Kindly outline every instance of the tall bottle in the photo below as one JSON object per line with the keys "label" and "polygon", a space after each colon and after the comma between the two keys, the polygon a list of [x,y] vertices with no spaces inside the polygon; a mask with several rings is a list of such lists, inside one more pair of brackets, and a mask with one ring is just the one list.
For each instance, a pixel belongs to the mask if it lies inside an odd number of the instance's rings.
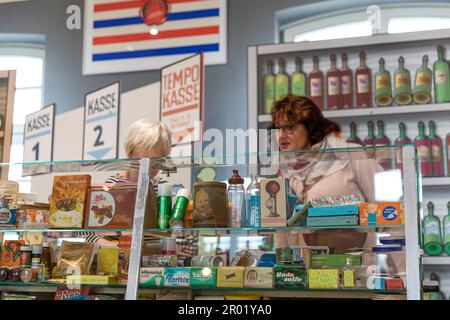
{"label": "tall bottle", "polygon": [[291,75],[291,91],[293,95],[306,97],[304,96],[308,95],[306,93],[306,76],[304,72],[302,70],[302,59],[298,57],[295,60],[296,67],[296,71]]}
{"label": "tall bottle", "polygon": [[370,121],[367,123],[368,127],[368,135],[363,141],[363,145],[366,146],[374,146],[375,144],[374,142],[375,138],[374,129],[374,125],[373,121]]}
{"label": "tall bottle", "polygon": [[251,182],[247,189],[246,194],[247,209],[246,212],[246,220],[245,227],[253,228],[257,228],[261,227],[261,218],[260,195],[260,188],[259,175],[250,175]]}
{"label": "tall bottle", "polygon": [[407,105],[411,104],[413,99],[412,95],[411,82],[411,78],[409,70],[405,68],[405,60],[403,56],[400,56],[398,60],[399,66],[395,73],[395,79],[394,77],[395,87],[395,100],[396,104],[401,105]]}
{"label": "tall bottle", "polygon": [[432,94],[432,81],[433,75],[432,71],[428,67],[428,62],[429,60],[428,55],[424,55],[422,59],[422,66],[418,68],[416,73],[414,95],[414,100],[416,104],[427,104],[431,102]]}
{"label": "tall bottle", "polygon": [[264,92],[264,113],[266,114],[270,114],[272,110],[273,104],[275,100],[275,76],[273,70],[273,61],[268,59],[267,64],[267,71],[265,75],[263,80],[264,86],[263,90]]}
{"label": "tall bottle", "polygon": [[[376,149],[376,157],[381,165],[385,170],[389,170],[392,168],[391,161],[391,156],[389,150],[380,149]],[[377,123],[378,128],[378,132],[376,138],[375,136],[374,142],[375,146],[388,146],[390,145],[390,141],[388,137],[384,134],[384,125],[383,121],[379,120]]]}
{"label": "tall bottle", "polygon": [[342,108],[345,109],[349,108],[353,108],[353,75],[352,71],[348,66],[348,56],[344,52],[341,56],[342,63],[341,72],[341,98]]}
{"label": "tall bottle", "polygon": [[421,173],[423,177],[429,177],[432,175],[431,154],[431,141],[425,134],[425,124],[421,120],[418,124],[419,131],[419,135],[415,139],[414,144],[417,149],[420,165]]}
{"label": "tall bottle", "polygon": [[278,73],[275,78],[275,100],[277,101],[289,93],[289,77],[286,72],[286,65],[284,60],[283,59],[279,59],[278,64]]}
{"label": "tall bottle", "polygon": [[322,110],[324,110],[324,94],[323,74],[321,70],[320,72],[319,65],[319,59],[316,55],[313,58],[313,69],[309,76],[309,96],[312,101]]}
{"label": "tall bottle", "polygon": [[366,65],[366,57],[364,52],[360,52],[359,56],[360,58],[360,66],[356,69],[355,73],[356,85],[356,108],[363,108],[372,106],[372,74],[370,69]]}
{"label": "tall bottle", "polygon": [[346,142],[351,143],[355,143],[361,145],[362,145],[362,143],[360,139],[358,138],[357,133],[357,126],[355,122],[351,122],[349,126],[350,126],[350,136],[351,137],[347,138]]}
{"label": "tall bottle", "polygon": [[390,106],[393,100],[392,97],[392,92],[391,77],[389,71],[385,69],[385,60],[382,58],[380,58],[379,63],[379,69],[375,76],[375,102],[377,106],[381,107]]}
{"label": "tall bottle", "polygon": [[443,230],[444,246],[444,250],[447,255],[450,255],[450,202],[448,202],[447,205],[448,212],[443,221]]}
{"label": "tall bottle", "polygon": [[424,250],[427,255],[432,256],[437,256],[441,255],[443,251],[443,247],[441,241],[442,237],[441,236],[441,229],[440,222],[439,218],[434,215],[434,206],[432,202],[429,202],[427,206],[428,208],[428,215],[424,217],[423,223],[424,235]]}
{"label": "tall bottle", "polygon": [[[407,145],[412,143],[411,139],[407,137],[406,132],[406,127],[405,125],[402,121],[399,125],[399,132],[400,130],[399,136],[395,141],[395,145],[400,146]],[[402,170],[403,169],[403,165],[401,148],[398,148],[396,152],[396,169]]]}
{"label": "tall bottle", "polygon": [[444,58],[444,49],[442,45],[437,46],[438,60],[434,63],[433,67],[434,75],[434,80],[435,102],[437,103],[450,102],[450,70],[448,62]]}
{"label": "tall bottle", "polygon": [[432,173],[432,177],[442,177],[444,174],[443,156],[442,149],[442,141],[440,137],[436,135],[436,126],[434,121],[429,121],[430,136],[429,137],[431,141],[431,151]]}
{"label": "tall bottle", "polygon": [[233,170],[233,174],[228,181],[229,185],[228,190],[228,200],[231,204],[231,216],[230,227],[235,228],[240,228],[242,225],[242,221],[245,221],[245,196],[244,181],[239,175],[238,170]]}
{"label": "tall bottle", "polygon": [[326,80],[327,86],[327,109],[330,110],[341,109],[341,72],[337,69],[336,64],[336,55],[332,54],[330,57],[330,61],[331,65],[329,70],[327,72],[326,76],[327,82]]}

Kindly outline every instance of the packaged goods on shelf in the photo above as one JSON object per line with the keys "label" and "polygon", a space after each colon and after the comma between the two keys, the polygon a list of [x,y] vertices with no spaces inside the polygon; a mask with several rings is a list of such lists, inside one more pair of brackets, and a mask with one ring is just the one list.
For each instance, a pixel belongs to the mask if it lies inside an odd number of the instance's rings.
{"label": "packaged goods on shelf", "polygon": [[404,206],[402,202],[371,202],[369,203],[361,203],[359,206],[359,215],[360,225],[373,226],[396,225],[400,225],[404,224]]}
{"label": "packaged goods on shelf", "polygon": [[107,285],[115,283],[116,277],[114,276],[109,276],[89,275],[70,275],[66,277],[66,281],[67,285],[75,285],[79,284],[84,285]]}
{"label": "packaged goods on shelf", "polygon": [[164,275],[164,286],[169,287],[189,287],[190,281],[190,268],[165,268]]}
{"label": "packaged goods on shelf", "polygon": [[44,229],[48,228],[48,222],[50,213],[48,204],[26,204],[18,205],[16,211],[16,224],[19,229]]}
{"label": "packaged goods on shelf", "polygon": [[156,300],[192,300],[192,291],[188,290],[186,291],[176,290],[178,291],[166,290],[160,290],[156,295]]}
{"label": "packaged goods on shelf", "polygon": [[219,267],[217,273],[217,288],[244,288],[244,277],[245,267]]}
{"label": "packaged goods on shelf", "polygon": [[90,243],[73,242],[63,241],[60,252],[60,258],[57,265],[53,270],[52,278],[63,278],[67,276],[72,274],[75,270],[79,271],[79,275],[87,275],[91,266],[94,254],[94,244]]}
{"label": "packaged goods on shelf", "polygon": [[353,216],[358,215],[359,210],[357,205],[346,205],[342,206],[338,206],[318,207],[312,207],[308,209],[308,217],[313,217],[336,216]]}
{"label": "packaged goods on shelf", "polygon": [[360,266],[362,257],[357,255],[335,254],[320,254],[318,255],[312,255],[312,268],[331,267],[344,267],[346,264],[346,259],[350,257],[353,266]]}
{"label": "packaged goods on shelf", "polygon": [[78,289],[73,289],[66,286],[62,286],[57,289],[54,300],[85,300],[87,297],[89,293],[89,287],[82,287]]}
{"label": "packaged goods on shelf", "polygon": [[227,197],[227,186],[225,183],[217,182],[198,182],[194,184],[193,206],[194,204],[193,215],[193,228],[205,228],[210,227],[212,228],[229,227],[229,213]]}
{"label": "packaged goods on shelf", "polygon": [[197,268],[193,267],[194,268],[190,268],[190,287],[193,289],[199,288],[200,289],[215,288],[217,283],[217,269],[208,267],[201,268]]}
{"label": "packaged goods on shelf", "polygon": [[280,178],[276,179],[261,179],[261,227],[275,227],[279,226],[284,227],[286,226],[288,199],[289,182],[288,179]]}
{"label": "packaged goods on shelf", "polygon": [[91,175],[69,175],[65,176],[54,176],[52,194],[50,198],[50,207],[49,228],[83,228],[83,222],[84,214],[86,207],[86,203],[91,179]]}
{"label": "packaged goods on shelf", "polygon": [[288,265],[275,265],[273,272],[273,287],[279,289],[303,289],[307,288],[308,278],[307,270],[304,266]]}
{"label": "packaged goods on shelf", "polygon": [[244,288],[273,288],[273,268],[261,267],[245,267],[244,284]]}
{"label": "packaged goods on shelf", "polygon": [[356,215],[350,215],[346,216],[328,216],[312,217],[308,217],[307,220],[307,226],[309,227],[342,226],[354,226],[358,225],[358,216]]}
{"label": "packaged goods on shelf", "polygon": [[13,241],[15,240],[6,240],[3,244],[1,252],[1,265],[2,267],[13,268],[19,268],[20,266],[20,261],[21,253],[20,248],[26,244],[23,240]]}
{"label": "packaged goods on shelf", "polygon": [[85,224],[85,228],[94,228],[96,229],[103,228],[107,229],[112,228],[118,228],[129,229],[133,227],[134,208],[136,199],[137,188],[136,184],[120,184],[90,187],[88,200],[88,207],[86,211]]}
{"label": "packaged goods on shelf", "polygon": [[164,273],[165,269],[163,268],[151,267],[145,267],[140,269],[139,284],[144,287],[160,287],[164,286]]}
{"label": "packaged goods on shelf", "polygon": [[97,255],[97,272],[103,274],[117,276],[118,271],[119,255],[119,248],[99,248]]}
{"label": "packaged goods on shelf", "polygon": [[311,289],[339,289],[339,270],[335,269],[308,269],[308,287]]}

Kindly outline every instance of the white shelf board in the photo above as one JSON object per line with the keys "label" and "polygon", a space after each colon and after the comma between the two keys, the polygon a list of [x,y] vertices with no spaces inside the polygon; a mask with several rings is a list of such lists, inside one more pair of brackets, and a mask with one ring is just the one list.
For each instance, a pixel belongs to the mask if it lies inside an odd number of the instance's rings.
{"label": "white shelf board", "polygon": [[[384,116],[400,114],[430,113],[431,112],[450,112],[450,103],[443,103],[441,104],[413,105],[405,106],[376,107],[368,108],[338,110],[326,111],[322,112],[326,118],[334,119],[356,117]],[[271,114],[261,115],[258,118],[260,123],[265,123],[271,121]]]}
{"label": "white shelf board", "polygon": [[428,177],[422,179],[422,186],[425,187],[429,187],[446,186],[450,186],[450,177]]}
{"label": "white shelf board", "polygon": [[435,257],[423,257],[423,264],[426,265],[445,266],[447,265],[450,266],[450,256],[439,256]]}

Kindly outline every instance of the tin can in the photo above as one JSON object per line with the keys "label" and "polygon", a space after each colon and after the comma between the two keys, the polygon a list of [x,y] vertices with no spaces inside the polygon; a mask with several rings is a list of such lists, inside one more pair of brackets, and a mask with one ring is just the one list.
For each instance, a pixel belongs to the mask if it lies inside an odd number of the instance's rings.
{"label": "tin can", "polygon": [[21,254],[20,257],[20,267],[23,268],[30,268],[32,265],[32,247],[28,246],[21,246],[20,249]]}
{"label": "tin can", "polygon": [[186,267],[187,266],[196,267],[221,267],[225,264],[224,263],[223,259],[219,256],[196,256],[192,257],[188,257],[185,262]]}
{"label": "tin can", "polygon": [[193,228],[213,228],[228,227],[230,212],[228,204],[227,189],[227,184],[220,182],[199,182],[194,184],[194,199],[193,222]]}
{"label": "tin can", "polygon": [[311,251],[309,248],[299,247],[293,247],[292,250],[292,262],[295,264],[300,264],[304,265],[307,269],[309,269],[311,265]]}
{"label": "tin can", "polygon": [[31,282],[33,279],[33,273],[31,269],[29,268],[25,268],[24,270],[23,268],[20,274],[20,278],[22,282]]}
{"label": "tin can", "polygon": [[143,260],[143,264],[148,266],[163,267],[176,267],[178,262],[177,261],[177,256],[175,255],[150,255],[152,256],[144,257]]}
{"label": "tin can", "polygon": [[159,184],[158,187],[157,210],[158,227],[161,229],[165,229],[169,228],[169,222],[171,217],[172,211],[172,195],[171,197],[172,189],[172,185],[168,184]]}
{"label": "tin can", "polygon": [[276,258],[277,264],[291,264],[292,262],[292,252],[291,248],[287,247],[282,247],[284,248],[277,248],[276,251]]}

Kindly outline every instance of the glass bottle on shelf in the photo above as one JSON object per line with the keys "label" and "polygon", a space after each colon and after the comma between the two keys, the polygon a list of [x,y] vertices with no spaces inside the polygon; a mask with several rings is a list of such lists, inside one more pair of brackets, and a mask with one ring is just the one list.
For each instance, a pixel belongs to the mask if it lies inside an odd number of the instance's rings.
{"label": "glass bottle on shelf", "polygon": [[427,104],[431,102],[432,88],[432,71],[428,67],[428,62],[429,60],[428,55],[424,55],[422,59],[422,66],[418,68],[416,73],[414,95],[414,102],[417,104]]}
{"label": "glass bottle on shelf", "polygon": [[297,96],[306,96],[306,76],[304,72],[302,70],[302,59],[298,57],[295,60],[296,69],[294,73],[291,76],[291,88],[292,94],[296,95]]}
{"label": "glass bottle on shelf", "polygon": [[420,165],[421,173],[423,177],[429,177],[432,175],[431,154],[431,141],[425,134],[425,124],[421,120],[418,124],[419,131],[419,135],[415,139],[414,144],[417,149]]}
{"label": "glass bottle on shelf", "polygon": [[392,103],[392,94],[391,77],[389,71],[385,69],[385,60],[382,58],[380,58],[379,63],[379,69],[375,76],[375,102],[377,106],[381,107],[390,106]]}
{"label": "glass bottle on shelf", "polygon": [[265,76],[263,81],[264,83],[264,112],[265,114],[269,114],[271,113],[273,104],[275,100],[275,77],[273,71],[273,61],[268,59],[267,64],[267,72]]}
{"label": "glass bottle on shelf", "polygon": [[405,68],[405,60],[403,56],[400,56],[398,59],[399,66],[395,73],[394,81],[395,83],[395,100],[396,104],[401,105],[407,105],[411,104],[413,99],[412,95],[411,82],[411,78],[409,70]]}
{"label": "glass bottle on shelf", "polygon": [[439,103],[450,102],[450,70],[448,62],[444,58],[444,47],[441,45],[437,46],[438,58],[434,65],[433,64],[434,80],[435,102]]}
{"label": "glass bottle on shelf", "polygon": [[[377,135],[374,140],[374,145],[377,146],[388,146],[390,145],[390,141],[388,137],[384,134],[384,125],[383,121],[379,120],[377,123],[378,131]],[[376,157],[378,160],[381,166],[386,170],[388,170],[392,168],[391,162],[391,158],[388,150],[379,149],[377,150],[376,151]]]}
{"label": "glass bottle on shelf", "polygon": [[353,108],[353,75],[352,71],[348,66],[348,57],[346,53],[343,53],[341,56],[342,63],[341,72],[341,103],[343,109]]}
{"label": "glass bottle on shelf", "polygon": [[[410,138],[406,136],[406,127],[405,125],[402,121],[399,125],[399,135],[394,144],[398,146],[400,146],[412,144],[412,142]],[[396,151],[396,169],[402,170],[403,169],[402,162],[402,152],[400,148]]]}
{"label": "glass bottle on shelf", "polygon": [[444,246],[444,250],[447,255],[450,255],[450,200],[447,204],[447,215],[444,217],[443,222],[443,230]]}
{"label": "glass bottle on shelf", "polygon": [[278,73],[275,77],[275,100],[277,101],[279,100],[289,93],[289,77],[285,71],[286,67],[286,63],[285,63],[284,59],[279,59],[278,64]]}
{"label": "glass bottle on shelf", "polygon": [[331,64],[330,68],[327,72],[326,76],[327,82],[326,80],[327,88],[327,110],[335,110],[341,108],[341,72],[337,69],[336,62],[336,55],[332,54],[330,57],[330,64]]}
{"label": "glass bottle on shelf", "polygon": [[233,174],[228,181],[229,185],[228,190],[228,200],[231,204],[231,220],[230,227],[235,228],[239,228],[242,226],[242,222],[245,221],[245,198],[244,179],[239,176],[238,170],[233,170]]}
{"label": "glass bottle on shelf", "polygon": [[368,127],[368,136],[364,139],[363,144],[365,146],[373,146],[374,144],[375,137],[374,132],[374,125],[373,121],[370,121],[367,123]]}
{"label": "glass bottle on shelf", "polygon": [[364,52],[360,52],[359,56],[360,58],[360,66],[356,69],[355,73],[356,85],[356,107],[361,108],[370,107],[372,104],[372,74],[370,69],[366,65],[366,57]]}
{"label": "glass bottle on shelf", "polygon": [[447,165],[447,175],[450,176],[450,134],[449,132],[446,136],[446,142],[445,140],[446,145],[446,149]]}
{"label": "glass bottle on shelf", "polygon": [[440,222],[439,218],[434,215],[434,206],[432,202],[429,202],[427,206],[428,210],[428,215],[424,217],[423,223],[424,233],[424,250],[427,255],[432,256],[437,256],[441,255],[443,251],[443,247],[441,241],[442,237],[441,236],[441,231]]}
{"label": "glass bottle on shelf", "polygon": [[320,72],[319,65],[319,60],[318,56],[313,56],[313,69],[309,75],[309,98],[316,104],[319,109],[324,110],[324,99],[323,86],[324,88],[323,81],[323,74],[321,70]]}
{"label": "glass bottle on shelf", "polygon": [[432,177],[442,177],[444,174],[443,164],[442,145],[442,141],[440,137],[436,135],[436,125],[434,121],[429,121],[429,125],[430,133],[429,139],[431,140],[431,150],[432,172]]}
{"label": "glass bottle on shelf", "polygon": [[261,228],[261,220],[260,193],[260,189],[259,176],[254,174],[250,174],[251,182],[247,189],[246,194],[247,209],[246,212],[246,220],[245,227],[254,228]]}
{"label": "glass bottle on shelf", "polygon": [[350,258],[346,258],[346,264],[343,270],[343,288],[347,289],[356,288],[355,273],[352,263],[352,259]]}
{"label": "glass bottle on shelf", "polygon": [[357,144],[362,145],[362,143],[360,139],[358,138],[357,133],[357,126],[355,122],[351,122],[349,126],[350,128],[350,137],[345,141],[349,143],[353,143]]}

